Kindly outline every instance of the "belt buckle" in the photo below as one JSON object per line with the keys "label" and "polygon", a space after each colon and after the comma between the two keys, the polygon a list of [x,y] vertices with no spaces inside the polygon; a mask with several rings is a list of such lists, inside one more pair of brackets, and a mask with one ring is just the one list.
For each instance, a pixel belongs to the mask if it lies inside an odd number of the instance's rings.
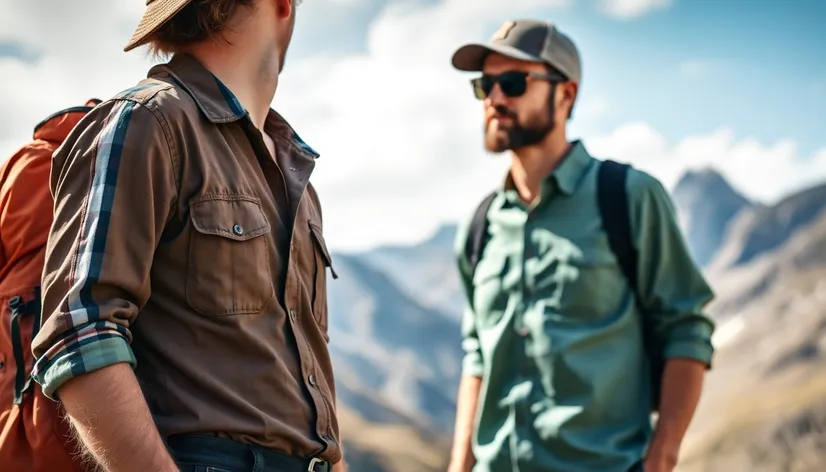
{"label": "belt buckle", "polygon": [[316,465],[321,464],[325,464],[323,463],[327,462],[317,457],[315,457],[310,459],[310,462],[308,467],[307,472],[319,472],[321,471],[316,471]]}

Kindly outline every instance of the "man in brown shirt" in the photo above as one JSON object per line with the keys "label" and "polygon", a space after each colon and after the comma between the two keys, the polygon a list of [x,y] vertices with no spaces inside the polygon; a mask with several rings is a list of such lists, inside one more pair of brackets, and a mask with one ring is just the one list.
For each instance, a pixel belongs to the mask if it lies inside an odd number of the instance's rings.
{"label": "man in brown shirt", "polygon": [[38,359],[33,376],[47,395],[62,402],[82,442],[107,471],[192,471],[197,470],[302,472],[344,470],[336,414],[334,381],[328,349],[326,291],[327,269],[333,269],[324,239],[320,201],[309,179],[318,156],[270,106],[295,23],[295,0],[148,0],[145,15],[125,50],[148,44],[154,51],[172,55],[170,62],[151,68],[147,79],[98,106],[81,121],[54,155],[50,186],[55,199],[54,223],[49,237],[43,281],[43,326],[32,347]]}

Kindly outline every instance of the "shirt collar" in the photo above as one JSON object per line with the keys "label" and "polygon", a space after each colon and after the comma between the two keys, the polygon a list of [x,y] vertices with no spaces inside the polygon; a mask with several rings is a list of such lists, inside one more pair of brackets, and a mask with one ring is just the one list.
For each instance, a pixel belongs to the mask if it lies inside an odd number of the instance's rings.
{"label": "shirt collar", "polygon": [[[191,55],[179,53],[174,55],[168,63],[156,65],[150,69],[148,76],[153,77],[166,73],[172,76],[178,84],[191,95],[205,117],[211,122],[216,124],[236,122],[249,114],[233,93],[213,74]],[[265,124],[266,132],[279,138],[287,140],[301,151],[309,154],[314,158],[318,158],[319,154],[302,140],[295,131],[283,117],[274,110],[270,108]]]}
{"label": "shirt collar", "polygon": [[558,187],[564,194],[571,195],[575,192],[582,178],[585,174],[591,163],[592,158],[583,145],[580,140],[576,140],[572,144],[567,156],[562,161],[551,175],[551,178],[555,180]]}
{"label": "shirt collar", "polygon": [[[559,164],[551,174],[543,181],[542,186],[541,195],[545,195],[553,189],[559,189],[563,194],[572,195],[576,190],[581,180],[591,163],[592,158],[580,140],[576,140],[572,142],[567,154],[563,158]],[[514,186],[510,171],[505,179],[504,190],[513,190]]]}

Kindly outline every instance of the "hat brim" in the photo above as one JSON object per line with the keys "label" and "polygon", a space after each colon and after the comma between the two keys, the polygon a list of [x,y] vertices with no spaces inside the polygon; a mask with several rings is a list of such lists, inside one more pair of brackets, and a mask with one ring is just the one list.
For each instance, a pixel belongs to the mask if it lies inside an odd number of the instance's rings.
{"label": "hat brim", "polygon": [[148,42],[151,35],[155,32],[165,23],[186,6],[192,0],[154,0],[147,4],[144,14],[129,41],[123,50],[127,52]]}
{"label": "hat brim", "polygon": [[457,69],[463,71],[477,72],[483,69],[485,58],[491,53],[497,53],[509,58],[531,62],[545,62],[542,58],[528,54],[516,48],[509,46],[501,45],[481,44],[475,43],[460,47],[454,54],[452,58],[452,65]]}

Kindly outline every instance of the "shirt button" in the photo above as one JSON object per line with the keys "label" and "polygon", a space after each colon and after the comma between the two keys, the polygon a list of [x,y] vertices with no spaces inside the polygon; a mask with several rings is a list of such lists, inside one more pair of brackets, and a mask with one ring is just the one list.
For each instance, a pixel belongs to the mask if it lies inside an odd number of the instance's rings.
{"label": "shirt button", "polygon": [[243,234],[243,228],[239,225],[237,224],[233,226],[232,230],[234,234],[239,235],[239,236]]}
{"label": "shirt button", "polygon": [[310,374],[308,377],[309,384],[313,387],[316,387],[316,379],[314,375]]}
{"label": "shirt button", "polygon": [[289,312],[289,316],[291,321],[295,322],[296,320],[296,314],[294,309],[290,309]]}

